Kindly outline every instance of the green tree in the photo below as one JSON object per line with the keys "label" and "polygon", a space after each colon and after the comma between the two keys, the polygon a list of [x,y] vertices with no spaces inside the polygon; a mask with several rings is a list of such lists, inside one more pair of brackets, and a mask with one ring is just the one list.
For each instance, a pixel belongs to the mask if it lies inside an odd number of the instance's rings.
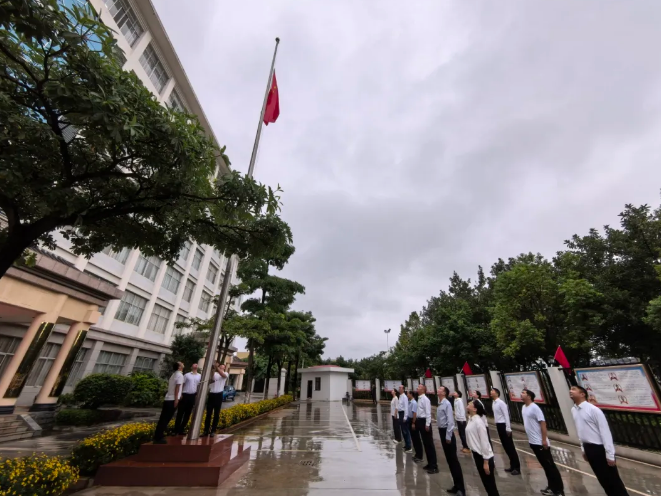
{"label": "green tree", "polygon": [[193,364],[198,362],[204,356],[206,347],[204,343],[190,333],[186,335],[179,335],[175,336],[170,346],[171,354],[166,355],[162,363],[161,374],[162,378],[169,378],[172,373],[174,363],[179,362],[183,362],[186,369],[190,368]]}
{"label": "green tree", "polygon": [[224,154],[206,134],[195,116],[171,110],[160,104],[133,72],[122,71],[116,55],[117,49],[111,30],[102,24],[90,5],[63,8],[57,0],[0,0],[0,206],[8,222],[0,231],[0,276],[31,247],[38,243],[54,248],[53,232],[58,231],[71,242],[73,252],[89,257],[107,247],[138,247],[147,254],[175,261],[184,242],[191,239],[243,257],[248,255],[271,256],[291,241],[291,231],[278,216],[279,193],[235,172],[215,177]]}

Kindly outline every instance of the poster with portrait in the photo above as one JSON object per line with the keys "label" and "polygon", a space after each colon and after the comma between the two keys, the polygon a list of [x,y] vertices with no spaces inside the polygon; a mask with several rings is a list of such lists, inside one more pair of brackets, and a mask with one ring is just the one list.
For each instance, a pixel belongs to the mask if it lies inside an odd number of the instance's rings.
{"label": "poster with portrait", "polygon": [[355,390],[358,391],[370,391],[371,389],[371,382],[368,380],[356,380],[355,383]]}
{"label": "poster with portrait", "polygon": [[521,392],[525,389],[532,391],[535,395],[535,403],[546,404],[546,399],[538,371],[529,371],[525,372],[508,373],[504,374],[505,379],[509,393],[509,397],[510,401],[519,402],[524,402],[521,398]]}
{"label": "poster with portrait", "polygon": [[579,368],[575,369],[578,384],[587,390],[589,401],[599,407],[604,409],[623,410],[656,413],[661,413],[661,405],[657,391],[653,386],[653,378],[649,377],[647,371],[643,365],[632,365],[588,368]]}
{"label": "poster with portrait", "polygon": [[483,374],[477,374],[475,375],[470,375],[466,376],[466,380],[469,397],[473,397],[474,391],[479,391],[483,398],[488,398],[489,394],[489,389],[487,385],[486,376]]}
{"label": "poster with portrait", "polygon": [[441,385],[447,387],[449,390],[451,395],[452,394],[456,391],[454,377],[450,376],[448,377],[442,377],[441,380]]}
{"label": "poster with portrait", "polygon": [[434,386],[434,382],[433,378],[425,378],[425,379],[424,383],[427,389],[427,394],[432,394],[436,395],[437,394],[436,390]]}
{"label": "poster with portrait", "polygon": [[402,381],[398,380],[384,380],[384,384],[383,389],[386,391],[390,391],[394,389],[398,389],[401,384],[402,386]]}
{"label": "poster with portrait", "polygon": [[412,379],[412,387],[413,391],[416,391],[418,386],[420,383],[419,379]]}

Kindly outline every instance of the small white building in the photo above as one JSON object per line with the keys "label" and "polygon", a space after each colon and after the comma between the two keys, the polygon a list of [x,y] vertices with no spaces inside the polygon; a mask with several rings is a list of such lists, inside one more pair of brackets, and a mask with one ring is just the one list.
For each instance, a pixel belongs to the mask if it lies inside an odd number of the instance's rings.
{"label": "small white building", "polygon": [[301,382],[301,400],[334,401],[340,401],[345,397],[347,392],[351,394],[348,384],[349,374],[354,372],[354,369],[340,367],[333,365],[322,365],[297,370],[302,375]]}

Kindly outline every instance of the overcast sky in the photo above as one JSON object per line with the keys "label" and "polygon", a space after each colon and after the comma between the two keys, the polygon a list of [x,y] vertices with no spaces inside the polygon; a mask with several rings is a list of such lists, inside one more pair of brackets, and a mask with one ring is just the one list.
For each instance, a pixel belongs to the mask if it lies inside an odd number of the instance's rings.
{"label": "overcast sky", "polygon": [[264,129],[255,173],[258,181],[283,188],[283,216],[293,229],[296,253],[281,275],[300,281],[307,289],[294,306],[315,313],[318,333],[329,338],[325,355],[360,358],[387,348],[383,329],[392,328],[391,346],[404,319],[444,287],[453,271],[472,278],[479,264],[488,269],[495,260],[530,251],[552,256],[572,234],[615,222],[625,203],[658,205],[661,182],[661,63],[657,52],[661,44],[661,2],[654,0],[630,2],[557,0],[552,2],[508,1],[275,1],[226,2],[199,0],[153,0],[220,143],[225,144],[235,170],[247,171],[276,35],[281,41],[276,67],[280,96],[280,119]]}

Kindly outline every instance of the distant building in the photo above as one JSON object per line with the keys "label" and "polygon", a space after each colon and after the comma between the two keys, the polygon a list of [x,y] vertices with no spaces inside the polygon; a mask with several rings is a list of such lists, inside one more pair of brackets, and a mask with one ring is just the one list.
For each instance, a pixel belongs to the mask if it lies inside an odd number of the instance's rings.
{"label": "distant building", "polygon": [[351,388],[349,384],[349,374],[354,373],[354,369],[341,367],[333,365],[321,365],[297,370],[301,375],[301,388],[300,397],[301,401],[307,400],[326,401],[341,401],[346,395],[348,391],[351,395]]}

